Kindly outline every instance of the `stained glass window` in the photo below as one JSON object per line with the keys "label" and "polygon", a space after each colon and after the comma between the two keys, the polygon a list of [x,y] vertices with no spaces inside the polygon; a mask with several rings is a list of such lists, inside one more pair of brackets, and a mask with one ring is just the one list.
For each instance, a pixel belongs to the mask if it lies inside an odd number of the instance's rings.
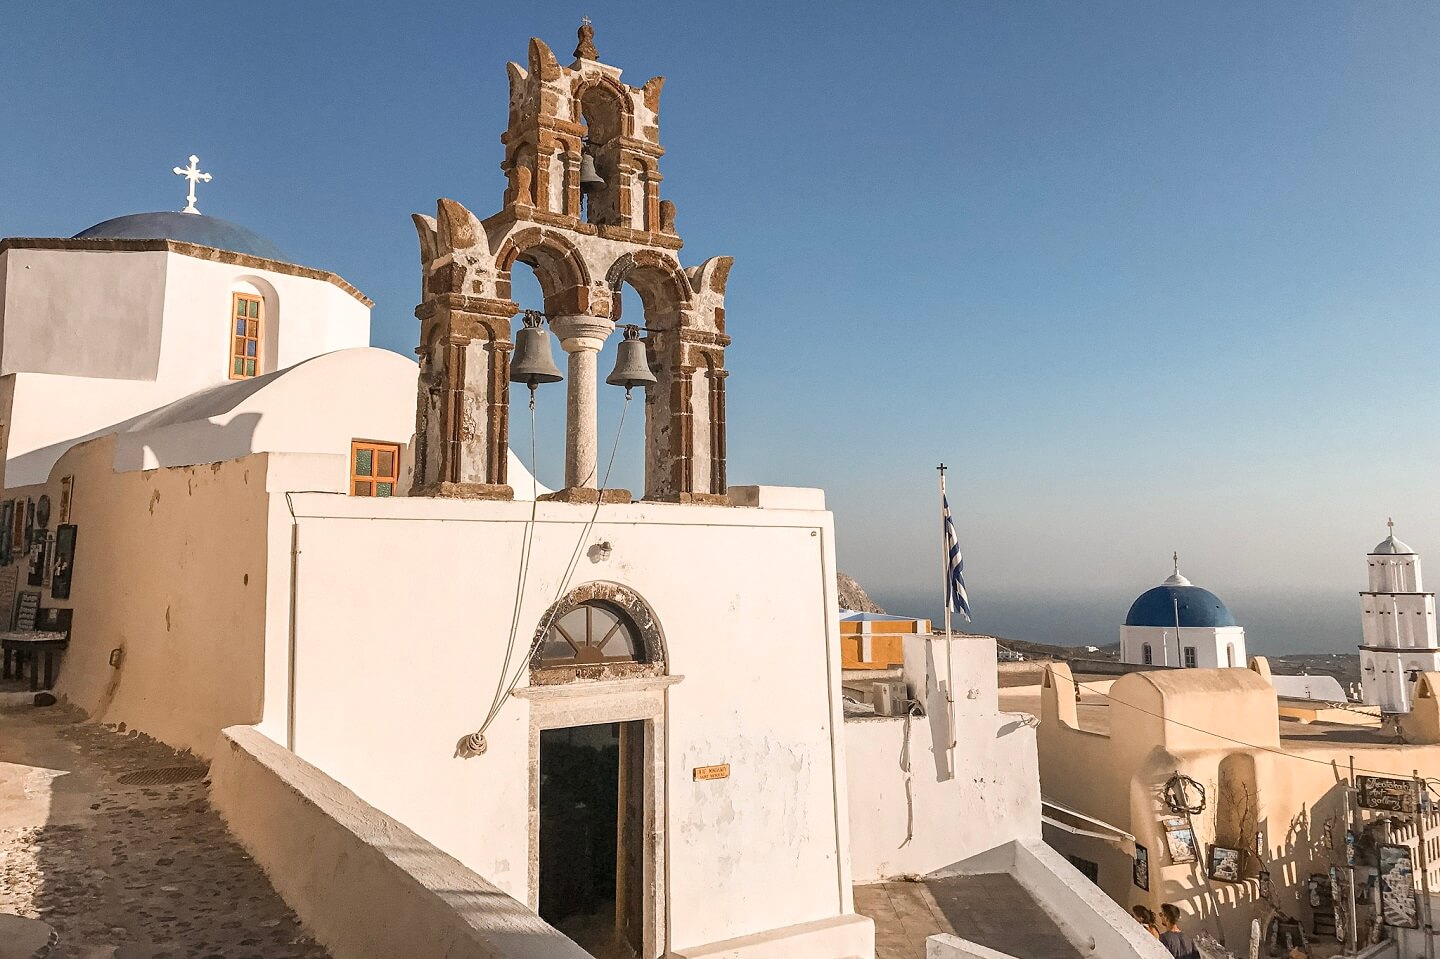
{"label": "stained glass window", "polygon": [[232,342],[230,377],[235,379],[255,377],[258,373],[258,361],[261,330],[261,300],[258,295],[235,293],[233,299],[234,334]]}
{"label": "stained glass window", "polygon": [[356,440],[352,441],[351,470],[352,496],[393,496],[398,477],[399,459],[399,445]]}

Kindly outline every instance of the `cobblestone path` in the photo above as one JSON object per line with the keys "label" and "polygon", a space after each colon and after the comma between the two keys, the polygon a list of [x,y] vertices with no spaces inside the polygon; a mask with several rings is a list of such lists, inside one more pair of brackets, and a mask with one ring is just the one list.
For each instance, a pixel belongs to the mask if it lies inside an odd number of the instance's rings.
{"label": "cobblestone path", "polygon": [[0,911],[47,921],[61,936],[51,956],[78,959],[324,959],[326,951],[307,937],[293,914],[270,885],[259,866],[231,839],[218,815],[207,804],[205,778],[167,785],[124,784],[121,777],[149,770],[179,770],[175,776],[199,775],[202,762],[148,739],[82,722],[79,712],[58,706],[0,709]]}

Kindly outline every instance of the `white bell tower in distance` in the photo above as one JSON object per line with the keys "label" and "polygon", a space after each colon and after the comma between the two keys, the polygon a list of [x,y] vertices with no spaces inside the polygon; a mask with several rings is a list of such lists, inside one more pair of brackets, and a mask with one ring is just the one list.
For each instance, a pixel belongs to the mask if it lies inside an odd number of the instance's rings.
{"label": "white bell tower in distance", "polygon": [[1362,643],[1360,647],[1362,696],[1365,703],[1379,706],[1387,713],[1409,712],[1413,673],[1440,669],[1440,652],[1435,615],[1435,593],[1423,591],[1420,557],[1407,545],[1394,536],[1390,520],[1390,534],[1367,555],[1368,589],[1362,592]]}

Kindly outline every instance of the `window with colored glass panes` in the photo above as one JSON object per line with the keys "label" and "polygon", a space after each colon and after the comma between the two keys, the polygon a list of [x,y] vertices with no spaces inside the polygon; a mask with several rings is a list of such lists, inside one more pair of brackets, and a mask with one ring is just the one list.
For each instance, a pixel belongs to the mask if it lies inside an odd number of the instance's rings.
{"label": "window with colored glass panes", "polygon": [[352,442],[351,459],[352,467],[351,494],[358,496],[393,496],[398,477],[399,459],[399,445],[357,441]]}
{"label": "window with colored glass panes", "polygon": [[237,293],[233,296],[232,327],[232,353],[230,371],[230,379],[252,378],[258,374],[261,331],[261,297],[253,295]]}

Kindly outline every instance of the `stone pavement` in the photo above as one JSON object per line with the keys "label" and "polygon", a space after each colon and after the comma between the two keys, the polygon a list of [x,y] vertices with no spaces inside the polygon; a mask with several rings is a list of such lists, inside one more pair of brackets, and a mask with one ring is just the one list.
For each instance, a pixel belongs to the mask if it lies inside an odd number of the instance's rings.
{"label": "stone pavement", "polygon": [[946,932],[1020,959],[1081,959],[1082,953],[1067,940],[1057,925],[1018,881],[1006,873],[928,879],[915,882],[892,882],[854,886],[855,911],[872,918],[876,927],[876,959],[924,959],[926,937]]}
{"label": "stone pavement", "polygon": [[[51,959],[325,959],[326,951],[307,937],[295,917],[248,855],[232,840],[207,801],[203,762],[145,738],[82,722],[80,712],[62,706],[0,709],[0,912],[44,920],[60,933]],[[185,782],[125,784],[120,778],[163,768]]]}

